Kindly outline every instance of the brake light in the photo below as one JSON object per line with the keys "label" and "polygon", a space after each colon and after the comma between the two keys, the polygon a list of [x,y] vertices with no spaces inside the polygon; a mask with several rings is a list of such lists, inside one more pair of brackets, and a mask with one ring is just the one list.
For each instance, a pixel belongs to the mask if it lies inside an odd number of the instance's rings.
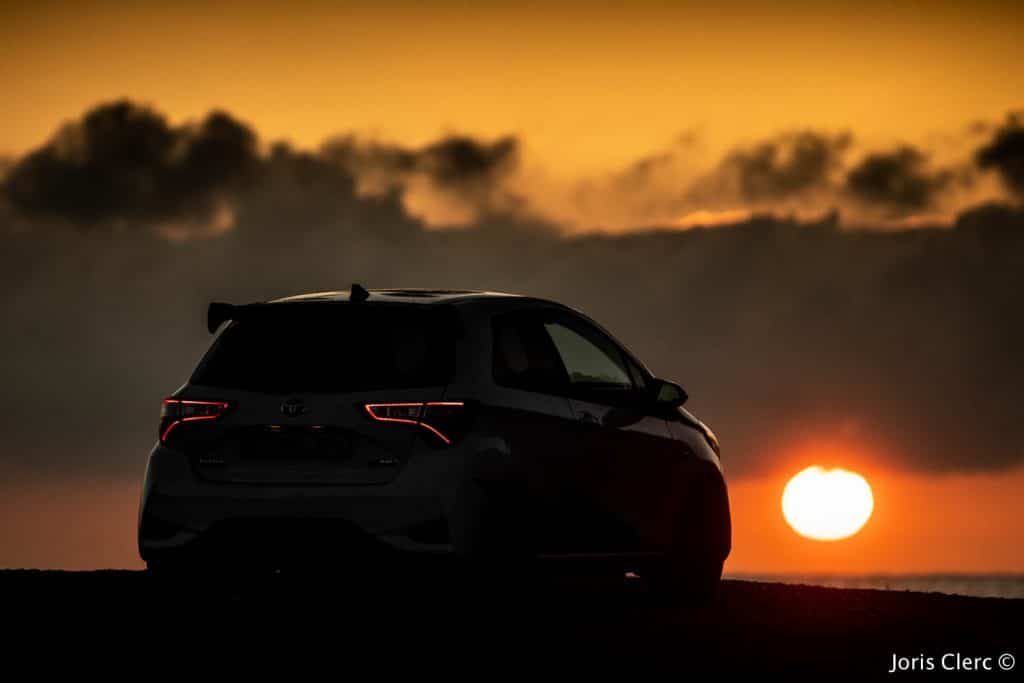
{"label": "brake light", "polygon": [[371,419],[380,422],[388,422],[414,425],[424,429],[438,438],[446,445],[451,445],[458,429],[457,424],[465,414],[465,402],[448,401],[450,402],[418,402],[372,403],[364,404],[364,409]]}
{"label": "brake light", "polygon": [[204,401],[167,398],[162,403],[159,433],[161,442],[166,443],[169,435],[175,427],[183,423],[188,422],[216,420],[224,414],[229,407],[229,403],[220,401]]}

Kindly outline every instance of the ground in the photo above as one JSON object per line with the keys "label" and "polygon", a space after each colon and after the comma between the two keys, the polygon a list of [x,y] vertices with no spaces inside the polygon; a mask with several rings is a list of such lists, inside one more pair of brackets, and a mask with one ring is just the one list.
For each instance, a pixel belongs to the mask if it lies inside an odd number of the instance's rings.
{"label": "ground", "polygon": [[69,572],[0,571],[0,593],[7,630],[3,643],[7,658],[24,656],[36,665],[73,664],[80,672],[97,663],[109,674],[113,663],[139,662],[130,671],[159,671],[168,666],[228,666],[234,669],[285,670],[292,674],[320,672],[340,681],[353,668],[378,667],[392,675],[397,668],[416,670],[425,676],[451,675],[465,666],[480,674],[541,673],[626,670],[635,673],[668,672],[676,678],[703,671],[786,672],[888,676],[894,657],[931,657],[940,670],[943,654],[991,658],[992,675],[1009,681],[1017,674],[998,670],[998,656],[1024,657],[1024,600],[984,599],[920,593],[838,589],[726,580],[712,603],[698,608],[663,605],[639,580],[568,573],[527,579],[466,577],[455,572],[418,570],[380,574],[306,571],[268,575],[204,575],[181,581],[132,571]]}

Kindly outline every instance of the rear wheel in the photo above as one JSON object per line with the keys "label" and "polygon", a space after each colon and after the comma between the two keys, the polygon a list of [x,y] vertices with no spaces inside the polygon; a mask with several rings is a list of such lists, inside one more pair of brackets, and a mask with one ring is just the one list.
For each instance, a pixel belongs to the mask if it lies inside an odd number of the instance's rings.
{"label": "rear wheel", "polygon": [[686,557],[678,557],[678,553],[673,552],[651,568],[647,577],[648,584],[658,597],[671,604],[682,604],[696,606],[708,604],[713,601],[720,581],[723,565],[722,561],[708,558]]}
{"label": "rear wheel", "polygon": [[523,493],[513,482],[467,480],[461,488],[456,503],[451,510],[450,526],[456,555],[470,582],[483,586],[518,584],[530,576],[533,563],[529,540],[530,525],[523,512]]}
{"label": "rear wheel", "polygon": [[146,564],[147,572],[157,578],[175,581],[192,581],[200,579],[205,582],[267,574],[279,568],[267,558],[257,556],[249,557],[245,556],[235,557],[229,553],[219,552],[217,548],[208,548],[206,552],[190,548],[161,553],[157,557],[147,559]]}
{"label": "rear wheel", "polygon": [[202,577],[206,580],[211,579],[211,572],[195,562],[186,561],[182,558],[171,559],[163,558],[157,561],[146,562],[147,574],[162,582],[166,582],[170,584],[185,583],[193,583]]}

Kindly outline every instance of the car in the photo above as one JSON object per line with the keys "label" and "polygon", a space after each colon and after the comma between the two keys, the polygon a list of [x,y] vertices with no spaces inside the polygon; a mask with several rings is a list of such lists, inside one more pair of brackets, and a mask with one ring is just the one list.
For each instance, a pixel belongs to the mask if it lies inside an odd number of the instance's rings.
{"label": "car", "polygon": [[279,568],[297,560],[352,562],[379,548],[452,557],[492,568],[542,560],[591,560],[630,571],[670,594],[708,597],[714,590],[731,547],[729,502],[716,435],[683,407],[688,395],[678,384],[655,377],[636,357],[596,322],[567,306],[539,298],[484,291],[412,289],[367,289],[355,284],[349,290],[314,293],[243,305],[211,303],[207,323],[211,334],[223,328],[186,383],[163,401],[157,441],[149,457],[140,504],[138,543],[140,555],[151,570],[166,570],[229,562]]}

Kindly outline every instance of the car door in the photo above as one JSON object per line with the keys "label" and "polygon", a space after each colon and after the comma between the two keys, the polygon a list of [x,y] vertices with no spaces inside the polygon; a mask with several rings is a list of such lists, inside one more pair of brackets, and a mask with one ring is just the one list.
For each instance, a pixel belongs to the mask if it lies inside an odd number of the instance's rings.
{"label": "car door", "polygon": [[663,540],[661,527],[678,457],[670,430],[664,418],[654,414],[653,403],[645,392],[645,373],[613,339],[586,319],[566,312],[555,312],[544,317],[544,329],[557,350],[568,377],[567,395],[576,421],[577,440],[573,461],[566,471],[566,486],[574,501],[577,543],[587,552],[602,553],[640,552],[657,549]]}
{"label": "car door", "polygon": [[559,491],[559,464],[572,449],[577,426],[566,392],[568,379],[557,352],[544,330],[536,309],[524,308],[495,315],[491,321],[490,383],[480,392],[479,431],[500,436],[500,447],[480,462],[493,470],[478,474],[479,481],[486,481],[492,496],[500,498],[500,505],[515,517],[534,552],[551,553],[564,544],[565,533],[561,508],[564,500]]}

